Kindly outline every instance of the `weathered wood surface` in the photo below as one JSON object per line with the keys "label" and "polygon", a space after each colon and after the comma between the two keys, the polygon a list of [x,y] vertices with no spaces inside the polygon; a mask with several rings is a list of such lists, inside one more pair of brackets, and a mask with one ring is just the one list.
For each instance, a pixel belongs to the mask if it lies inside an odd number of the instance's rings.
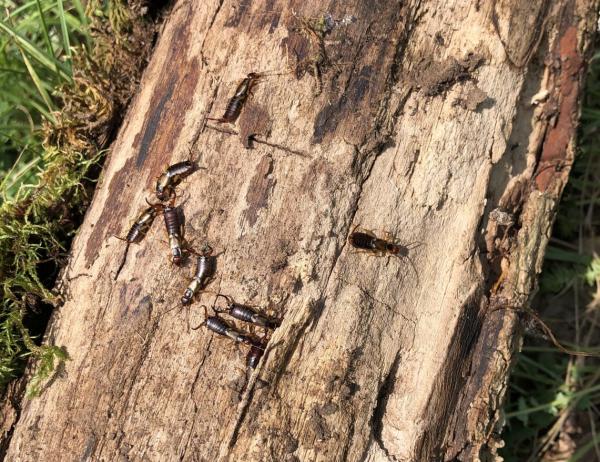
{"label": "weathered wood surface", "polygon": [[[597,3],[592,1],[351,1],[326,4],[315,0],[250,2],[180,0],[176,3],[116,142],[86,220],[73,246],[67,303],[54,314],[47,340],[66,347],[72,359],[39,399],[24,402],[6,459],[11,461],[80,460],[382,461],[489,460],[497,450],[499,410],[512,354],[518,346],[517,314],[496,307],[524,303],[535,284],[556,204],[569,171],[586,53],[595,26]],[[245,351],[203,330],[188,332],[184,313],[172,309],[187,284],[192,268],[181,270],[169,265],[164,225],[158,220],[141,246],[133,246],[117,283],[112,278],[125,246],[111,235],[123,235],[150,195],[156,176],[169,164],[191,157],[208,169],[192,175],[181,187],[188,237],[199,245],[207,241],[219,252],[217,276],[210,287],[253,305],[269,305],[284,322],[270,340],[267,358],[247,383],[244,367]],[[239,137],[203,126],[206,114],[219,117],[238,81],[251,71],[280,71],[313,54],[292,12],[303,17],[357,18],[339,25],[325,37],[325,48],[333,64],[323,74],[323,94],[315,97],[316,79],[308,73],[271,76],[260,84],[235,129],[251,133],[256,125],[264,142],[245,150]],[[345,239],[355,225],[392,232],[404,243],[419,242],[406,259],[378,258],[351,251]],[[191,309],[192,324],[203,320],[198,303]]]}

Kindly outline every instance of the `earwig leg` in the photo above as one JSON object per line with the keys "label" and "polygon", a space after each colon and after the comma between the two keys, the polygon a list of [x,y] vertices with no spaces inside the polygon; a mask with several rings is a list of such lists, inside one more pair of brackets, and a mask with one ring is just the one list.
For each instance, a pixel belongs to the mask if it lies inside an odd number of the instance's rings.
{"label": "earwig leg", "polygon": [[123,238],[113,234],[113,235],[110,236],[116,238],[119,240],[126,242],[128,242],[126,238]]}

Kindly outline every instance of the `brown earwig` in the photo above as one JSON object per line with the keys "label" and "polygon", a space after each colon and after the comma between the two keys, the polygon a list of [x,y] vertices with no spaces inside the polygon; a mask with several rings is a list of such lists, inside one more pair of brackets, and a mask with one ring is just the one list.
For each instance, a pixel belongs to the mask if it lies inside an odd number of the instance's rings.
{"label": "brown earwig", "polygon": [[219,123],[233,123],[237,120],[246,101],[253,88],[261,77],[261,74],[253,72],[248,74],[246,78],[242,80],[238,86],[234,95],[229,101],[225,111],[222,117],[217,119],[209,118],[207,120],[215,120]]}
{"label": "brown earwig", "polygon": [[373,234],[358,231],[351,233],[348,239],[349,243],[354,247],[358,249],[383,254],[398,255],[405,254],[406,252],[405,248],[398,244],[379,238]]}
{"label": "brown earwig", "polygon": [[221,294],[217,294],[217,298],[220,297],[225,299],[227,303],[227,307],[225,311],[231,316],[239,320],[269,329],[276,329],[280,325],[279,321],[263,315],[261,314],[251,307],[237,303],[231,297]]}
{"label": "brown earwig", "polygon": [[418,273],[412,261],[408,255],[410,250],[421,245],[420,243],[405,245],[399,244],[386,232],[386,239],[378,238],[372,231],[362,230],[356,231],[357,227],[355,227],[348,237],[348,241],[354,248],[368,252],[374,255],[381,256],[389,255],[401,258],[406,258],[410,263],[413,270],[418,278]]}
{"label": "brown earwig", "polygon": [[158,213],[162,209],[162,205],[158,204],[150,204],[150,206],[146,209],[144,211],[134,223],[127,234],[125,240],[128,244],[141,242],[145,237]]}
{"label": "brown earwig", "polygon": [[195,327],[192,327],[192,330],[196,330],[205,325],[210,330],[221,336],[227,337],[237,343],[241,343],[253,347],[259,348],[265,351],[260,341],[253,336],[238,329],[228,323],[216,314],[212,316],[208,316],[206,305],[202,305],[205,312],[205,320],[199,325]]}
{"label": "brown earwig", "polygon": [[126,261],[129,247],[131,243],[138,243],[142,241],[148,232],[158,213],[164,207],[160,204],[150,204],[150,206],[142,212],[142,213],[134,223],[128,232],[125,239],[117,237],[119,239],[123,240],[127,243],[122,261],[115,275],[114,280],[116,280]]}
{"label": "brown earwig", "polygon": [[156,197],[161,201],[164,201],[168,199],[173,195],[175,187],[186,177],[192,173],[197,169],[197,165],[193,162],[188,160],[171,165],[167,169],[163,174],[158,177],[155,190]]}
{"label": "brown earwig", "polygon": [[181,303],[185,306],[190,305],[195,294],[204,287],[207,281],[212,275],[214,271],[214,257],[211,256],[212,252],[212,248],[210,246],[206,246],[204,252],[197,257],[196,274],[186,289],[181,299]]}
{"label": "brown earwig", "polygon": [[181,221],[179,211],[171,204],[163,208],[163,215],[169,239],[169,244],[172,256],[172,261],[175,265],[179,265],[183,262],[184,254],[183,247],[184,243],[183,236],[183,225]]}

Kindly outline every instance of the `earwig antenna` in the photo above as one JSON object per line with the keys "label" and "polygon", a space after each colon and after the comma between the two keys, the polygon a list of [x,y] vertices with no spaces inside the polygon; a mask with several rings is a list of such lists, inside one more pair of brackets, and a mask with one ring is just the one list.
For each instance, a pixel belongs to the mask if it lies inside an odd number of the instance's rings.
{"label": "earwig antenna", "polygon": [[127,241],[126,245],[122,260],[117,270],[113,280],[115,280],[116,281],[120,273],[126,262],[127,257],[130,244],[131,243]]}

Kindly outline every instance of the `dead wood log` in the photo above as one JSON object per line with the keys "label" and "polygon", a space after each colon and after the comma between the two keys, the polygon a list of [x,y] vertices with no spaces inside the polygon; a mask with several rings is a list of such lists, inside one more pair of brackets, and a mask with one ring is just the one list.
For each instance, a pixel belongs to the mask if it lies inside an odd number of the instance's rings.
{"label": "dead wood log", "polygon": [[[177,1],[166,24],[142,84],[116,140],[96,195],[72,250],[66,303],[53,316],[46,340],[65,346],[72,360],[39,399],[23,402],[6,457],[10,461],[79,460],[383,461],[492,460],[499,444],[499,415],[511,359],[519,344],[519,314],[501,307],[524,305],[534,290],[556,206],[574,156],[574,140],[586,60],[596,21],[597,2],[586,0],[504,0],[476,2],[419,1],[331,2],[325,10],[319,1]],[[258,370],[248,380],[244,367],[245,351],[203,330],[187,331],[184,313],[174,308],[193,271],[170,265],[163,224],[156,223],[143,243],[133,247],[116,283],[112,278],[125,246],[112,235],[123,235],[151,193],[155,179],[171,162],[194,158],[204,167],[180,186],[188,240],[209,243],[219,253],[217,274],[210,286],[246,303],[270,307],[284,321],[274,334]],[[392,233],[403,243],[419,243],[404,258],[372,257],[352,251],[345,238],[356,225]],[[235,126],[206,123],[206,116],[219,117],[236,85],[248,72],[267,72]],[[197,303],[190,314],[195,324],[203,318]],[[199,302],[210,304],[213,296],[205,293]]]}

